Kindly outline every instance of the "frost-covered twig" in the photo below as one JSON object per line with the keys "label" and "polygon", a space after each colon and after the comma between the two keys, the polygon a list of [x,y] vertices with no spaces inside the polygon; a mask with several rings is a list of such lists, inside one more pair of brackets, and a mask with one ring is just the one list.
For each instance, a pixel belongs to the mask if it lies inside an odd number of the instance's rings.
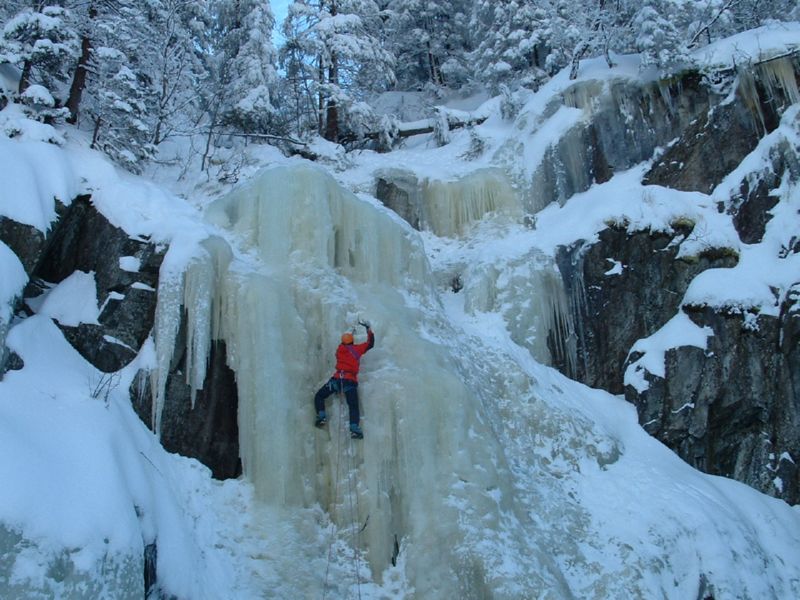
{"label": "frost-covered twig", "polygon": [[111,373],[102,373],[97,381],[91,382],[90,397],[97,399],[102,399],[106,405],[108,405],[111,392],[118,387],[121,377],[120,373],[116,372]]}
{"label": "frost-covered twig", "polygon": [[706,24],[704,25],[697,31],[688,44],[688,48],[693,48],[696,44],[699,38],[704,32],[708,32],[709,30],[714,24],[727,10],[731,9],[734,5],[738,4],[740,0],[728,0],[719,10],[715,16]]}

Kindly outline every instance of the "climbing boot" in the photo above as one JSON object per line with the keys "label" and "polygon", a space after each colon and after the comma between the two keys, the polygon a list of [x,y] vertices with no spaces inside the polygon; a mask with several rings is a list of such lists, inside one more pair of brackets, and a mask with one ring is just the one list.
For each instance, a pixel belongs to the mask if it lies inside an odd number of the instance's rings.
{"label": "climbing boot", "polygon": [[351,438],[356,439],[363,439],[363,432],[358,424],[352,424],[351,422],[350,427]]}
{"label": "climbing boot", "polygon": [[314,423],[315,427],[319,428],[323,428],[327,422],[327,418],[325,413],[324,412],[320,412],[317,416]]}

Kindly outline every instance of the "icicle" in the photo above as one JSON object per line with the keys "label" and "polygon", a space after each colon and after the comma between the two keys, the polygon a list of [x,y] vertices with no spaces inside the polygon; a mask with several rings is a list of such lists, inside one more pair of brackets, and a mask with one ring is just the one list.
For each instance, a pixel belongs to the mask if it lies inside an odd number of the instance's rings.
{"label": "icicle", "polygon": [[212,339],[218,339],[223,303],[219,295],[222,289],[220,279],[232,257],[231,250],[221,238],[213,237],[200,242],[194,256],[189,258],[173,256],[168,252],[159,280],[154,329],[155,351],[155,365],[150,374],[151,381],[152,409],[151,421],[156,434],[160,435],[162,414],[166,397],[166,386],[171,369],[182,318],[186,315],[186,356],[185,381],[190,386],[192,406],[194,406],[195,392],[203,387]]}
{"label": "icicle", "polygon": [[181,320],[181,311],[183,292],[183,272],[166,274],[166,270],[162,270],[162,274],[159,280],[154,330],[154,334],[156,345],[156,367],[151,373],[152,412],[151,419],[156,435],[160,437],[161,427],[161,419],[165,400],[166,386]]}
{"label": "icicle", "polygon": [[197,390],[203,389],[212,341],[219,338],[220,326],[223,308],[220,293],[222,289],[221,278],[232,258],[232,253],[229,247],[221,238],[213,237],[202,242],[205,254],[192,262],[185,273],[183,301],[187,320],[186,361],[185,378],[191,390],[191,402],[193,408]]}
{"label": "icicle", "polygon": [[795,63],[799,60],[794,58],[787,56],[765,62],[758,65],[757,71],[760,80],[767,89],[768,97],[775,97],[778,89],[787,97],[789,105],[800,102],[800,94],[795,73],[796,71]]}
{"label": "icicle", "polygon": [[280,168],[267,170],[249,186],[213,203],[206,217],[214,223],[230,227],[241,234],[247,248],[255,250],[262,259],[272,264],[299,264],[312,264],[318,267],[334,267],[347,276],[365,283],[384,283],[395,287],[408,286],[420,290],[429,285],[429,266],[419,239],[413,233],[401,230],[390,216],[371,207],[369,203],[342,188],[329,175],[313,167],[303,166],[290,169]]}
{"label": "icicle", "polygon": [[597,108],[599,100],[603,93],[604,89],[604,85],[602,81],[591,80],[593,81],[579,82],[569,87],[562,93],[564,106],[581,109],[588,113],[592,112]]}
{"label": "icicle", "polygon": [[437,235],[452,237],[462,234],[467,226],[481,219],[490,213],[503,213],[516,217],[521,217],[521,206],[515,192],[502,172],[496,169],[487,169],[472,173],[459,180],[451,182],[428,180],[423,184],[424,220],[426,226]]}
{"label": "icicle", "polygon": [[196,391],[202,387],[205,376],[207,359],[210,351],[212,288],[214,274],[210,256],[206,255],[202,259],[193,261],[185,273],[185,281],[183,299],[183,304],[186,316],[186,351],[185,382],[189,385],[191,392],[191,405],[194,409]]}
{"label": "icicle", "polygon": [[755,117],[762,132],[767,132],[766,122],[762,107],[762,99],[759,93],[759,85],[763,86],[766,99],[765,102],[774,102],[776,98],[785,97],[787,105],[800,102],[800,94],[795,75],[796,69],[795,65],[796,59],[790,56],[786,56],[763,62],[753,67],[740,69],[738,74],[739,82],[738,91],[747,107]]}
{"label": "icicle", "polygon": [[766,127],[755,78],[751,71],[745,71],[743,70],[739,72],[739,82],[738,91],[742,98],[745,105],[749,110],[757,119],[757,123],[760,127],[761,131],[766,131]]}
{"label": "icicle", "polygon": [[[501,312],[508,326],[512,340],[526,348],[537,361],[549,365],[562,363],[573,369],[576,359],[576,347],[573,333],[572,314],[562,278],[549,257],[534,251],[504,265],[503,270],[493,265],[482,265],[479,269],[469,272],[467,278],[470,283],[465,290],[465,308],[469,313],[482,312]],[[551,335],[553,347],[548,342]]]}

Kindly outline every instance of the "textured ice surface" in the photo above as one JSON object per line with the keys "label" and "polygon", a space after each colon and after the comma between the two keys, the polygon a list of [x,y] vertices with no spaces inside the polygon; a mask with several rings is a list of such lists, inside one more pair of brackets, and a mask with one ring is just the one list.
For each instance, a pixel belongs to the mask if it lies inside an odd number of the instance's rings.
{"label": "textured ice surface", "polygon": [[[534,252],[518,252],[462,266],[469,282],[460,295],[442,289],[443,274],[431,271],[419,234],[381,207],[348,193],[323,171],[305,166],[272,168],[209,207],[206,217],[230,243],[211,237],[184,274],[180,289],[168,287],[160,311],[172,311],[160,328],[159,371],[171,357],[176,304],[189,310],[187,382],[201,382],[203,356],[212,338],[225,339],[239,388],[240,444],[245,476],[253,482],[259,505],[283,524],[275,534],[265,530],[264,544],[290,560],[264,557],[264,579],[290,583],[293,594],[313,596],[325,588],[344,597],[357,583],[339,578],[348,562],[376,598],[402,580],[405,597],[442,598],[694,597],[707,580],[721,597],[791,594],[799,590],[775,570],[790,543],[776,533],[795,519],[783,506],[731,481],[718,482],[696,473],[639,429],[632,406],[571,382],[533,359],[545,354],[541,333],[564,310],[552,265]],[[346,410],[335,396],[329,400],[330,421],[325,431],[313,428],[312,394],[331,375],[333,356],[341,331],[355,326],[359,316],[372,321],[378,343],[363,359],[360,390],[365,440],[352,443],[346,432]],[[320,540],[320,528],[302,520],[312,514],[320,526],[329,521],[331,536]],[[771,574],[752,579],[747,572],[765,566]],[[300,561],[310,569],[293,575],[290,565]]]}

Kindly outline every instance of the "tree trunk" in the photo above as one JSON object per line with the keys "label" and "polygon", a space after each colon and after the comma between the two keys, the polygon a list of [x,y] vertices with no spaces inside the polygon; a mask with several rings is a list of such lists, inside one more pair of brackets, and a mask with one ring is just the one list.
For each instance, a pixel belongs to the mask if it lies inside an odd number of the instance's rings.
{"label": "tree trunk", "polygon": [[338,108],[334,100],[329,99],[326,108],[326,126],[324,136],[325,139],[337,143],[339,134],[338,121]]}
{"label": "tree trunk", "polygon": [[[317,112],[318,126],[318,131],[320,135],[323,135],[324,129],[324,113],[325,103],[324,94],[321,89],[319,92]],[[322,57],[320,55],[318,70],[318,79],[321,85],[324,81],[324,66]]]}
{"label": "tree trunk", "polygon": [[[328,97],[325,110],[326,114],[326,120],[324,138],[333,142],[337,142],[339,135],[338,112],[338,107],[335,99]],[[328,70],[328,82],[332,88],[338,88],[338,59],[335,51],[331,51],[330,64]],[[329,5],[330,15],[334,18],[338,13],[338,8],[336,0],[331,0]]]}
{"label": "tree trunk", "polygon": [[569,78],[571,80],[576,80],[579,70],[580,61],[589,48],[589,44],[586,42],[581,42],[576,48],[573,55]]}
{"label": "tree trunk", "polygon": [[[324,138],[333,142],[337,142],[339,135],[338,112],[338,107],[334,99],[328,98],[326,106],[326,125]],[[338,86],[338,62],[335,52],[331,57],[331,64],[329,68],[329,74],[328,81],[333,86]]]}
{"label": "tree trunk", "polygon": [[30,84],[30,79],[32,67],[32,64],[30,60],[26,60],[24,63],[18,87],[18,94],[23,94]]}
{"label": "tree trunk", "polygon": [[[435,132],[437,119],[436,118],[423,125],[416,124],[412,127],[408,127],[402,123],[398,125],[397,133],[393,136],[398,139]],[[451,117],[447,117],[447,125],[450,130],[478,125],[482,124],[487,118],[484,116],[461,120]],[[355,142],[360,139],[373,140],[379,139],[381,131],[368,131],[359,138],[350,133],[340,137],[339,142],[345,144]]]}
{"label": "tree trunk", "polygon": [[97,144],[99,137],[100,129],[102,121],[102,118],[98,116],[95,120],[95,124],[93,132],[92,141],[90,147],[92,149],[97,149]]}
{"label": "tree trunk", "polygon": [[427,54],[431,81],[436,85],[440,86],[444,85],[444,83],[438,60],[432,51],[431,43],[427,41]]}
{"label": "tree trunk", "polygon": [[219,107],[219,102],[214,104],[211,114],[205,149],[201,162],[201,172],[206,170],[209,165],[209,157],[211,149],[211,143],[213,138],[213,134]]}
{"label": "tree trunk", "polygon": [[81,45],[81,53],[73,77],[70,88],[69,96],[66,105],[70,113],[66,121],[72,124],[77,123],[79,115],[79,109],[82,97],[82,93],[85,88],[88,70],[88,65],[91,53],[91,41],[88,35],[82,38]]}
{"label": "tree trunk", "polygon": [[[74,124],[78,122],[80,105],[82,98],[82,94],[85,89],[92,49],[92,43],[89,31],[91,31],[91,25],[87,25],[86,32],[82,38],[81,43],[81,53],[72,80],[66,106],[70,113],[69,117],[65,120],[69,123]],[[93,2],[91,2],[88,11],[89,20],[92,21],[97,15],[97,10]]]}

